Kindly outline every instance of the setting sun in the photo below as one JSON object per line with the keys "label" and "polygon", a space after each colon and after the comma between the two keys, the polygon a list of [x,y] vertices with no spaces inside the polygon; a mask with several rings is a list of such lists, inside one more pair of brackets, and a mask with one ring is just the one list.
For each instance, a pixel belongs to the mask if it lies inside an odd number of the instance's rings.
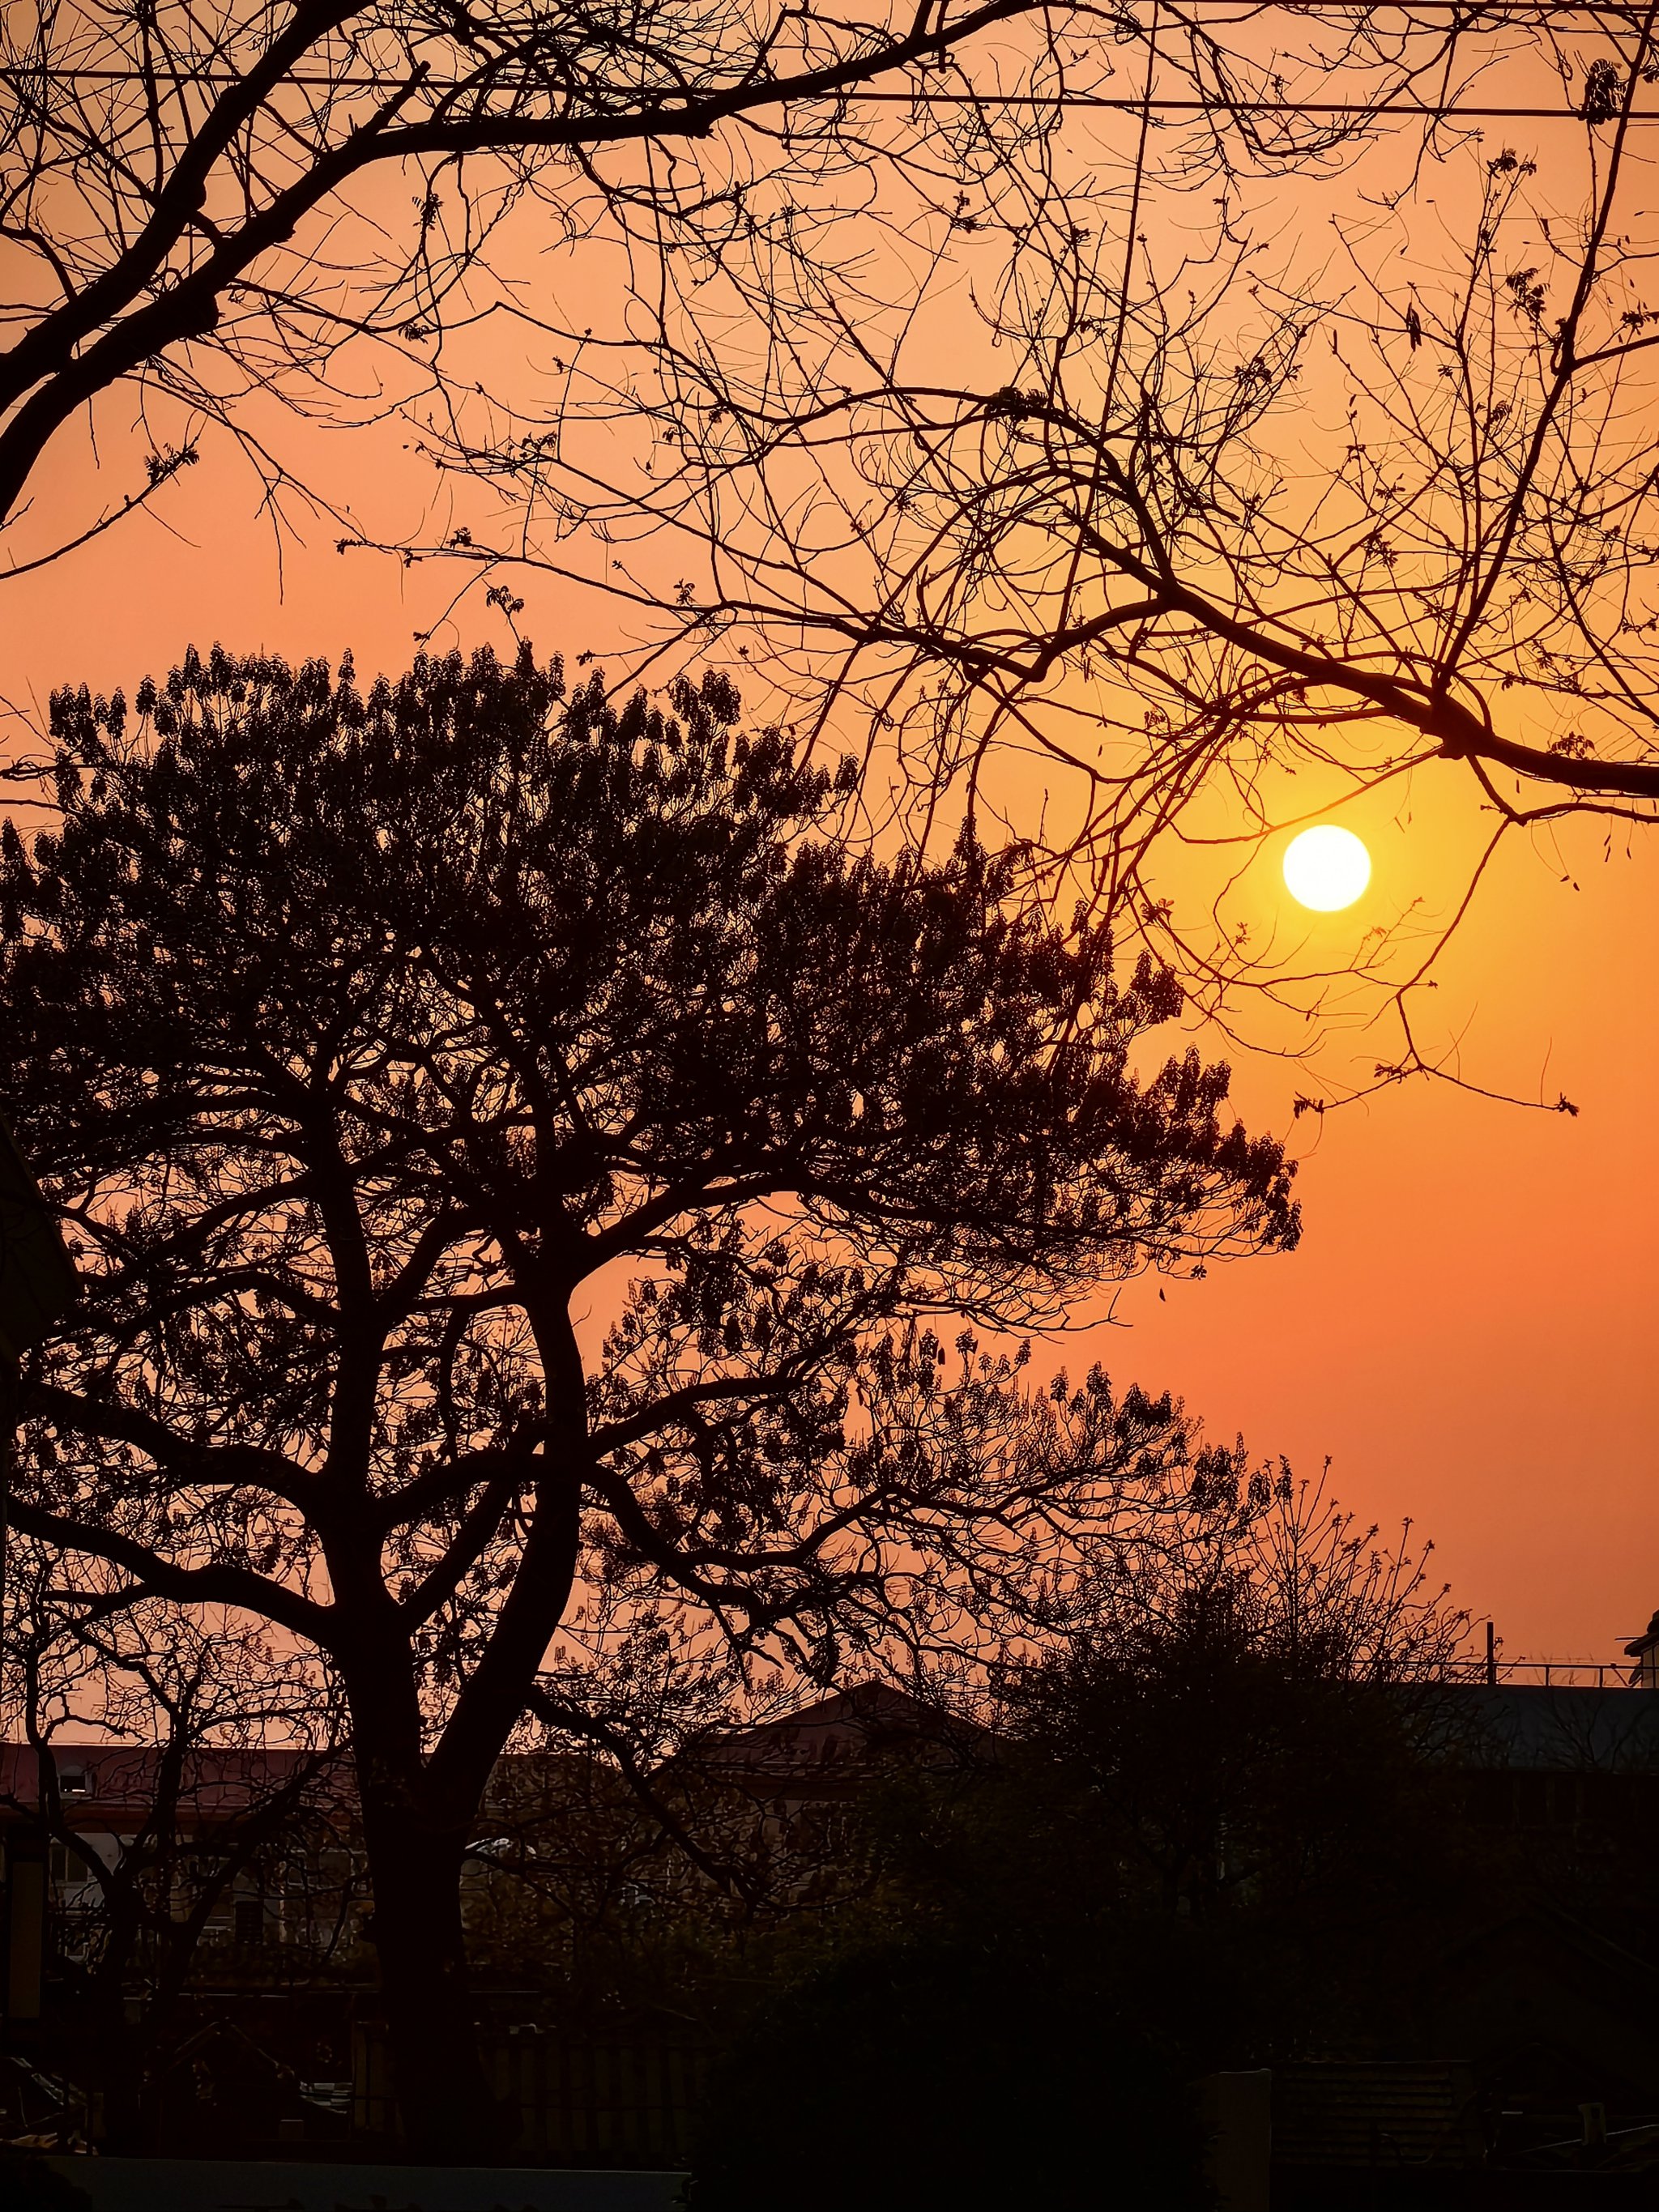
{"label": "setting sun", "polygon": [[1322,823],[1302,832],[1291,842],[1285,853],[1282,865],[1285,882],[1294,898],[1302,905],[1317,912],[1334,912],[1352,905],[1362,896],[1370,879],[1371,866],[1368,850],[1359,838],[1344,827]]}

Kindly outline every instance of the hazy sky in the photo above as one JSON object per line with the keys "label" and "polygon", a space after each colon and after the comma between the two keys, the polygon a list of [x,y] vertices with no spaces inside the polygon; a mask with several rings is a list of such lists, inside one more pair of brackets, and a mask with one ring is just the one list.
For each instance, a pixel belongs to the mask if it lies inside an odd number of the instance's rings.
{"label": "hazy sky", "polygon": [[[1529,1112],[1420,1082],[1318,1121],[1290,1115],[1305,1074],[1265,1056],[1240,1060],[1237,1091],[1248,1121],[1286,1133],[1299,1156],[1307,1232],[1297,1254],[1217,1269],[1200,1285],[1134,1285],[1119,1299],[1116,1324],[1088,1327],[1063,1355],[1077,1369],[1100,1357],[1119,1378],[1175,1390],[1220,1435],[1316,1475],[1327,1454],[1343,1503],[1387,1525],[1410,1515],[1464,1605],[1496,1619],[1509,1653],[1609,1658],[1659,1604],[1659,1364],[1653,1355],[1659,1210],[1653,1103],[1659,1072],[1653,977],[1659,966],[1659,830],[1650,842],[1604,854],[1600,837],[1513,852],[1498,872],[1444,969],[1434,1010],[1437,1038],[1460,1037],[1463,1072],[1492,1089],[1576,1101],[1578,1116]],[[278,566],[249,477],[207,464],[177,485],[167,528],[143,518],[59,568],[4,588],[0,688],[27,717],[61,681],[107,689],[165,669],[189,643],[333,657],[350,647],[362,671],[401,666],[457,579],[362,554],[340,558],[326,520]],[[1350,818],[1372,845],[1376,872],[1365,903],[1328,940],[1451,895],[1468,794],[1449,768]],[[432,479],[394,432],[319,445],[330,490],[343,502],[374,489],[386,534],[416,526]],[[543,652],[592,643],[591,613],[530,582],[521,624]],[[88,461],[64,453],[33,489],[43,507],[84,510]],[[1259,922],[1284,917],[1276,872],[1279,840],[1242,895]],[[478,607],[439,634],[438,643],[510,642],[500,618]],[[1332,1070],[1351,1073],[1395,1047],[1387,1035],[1340,1044]],[[104,449],[116,497],[127,488],[133,457]]]}

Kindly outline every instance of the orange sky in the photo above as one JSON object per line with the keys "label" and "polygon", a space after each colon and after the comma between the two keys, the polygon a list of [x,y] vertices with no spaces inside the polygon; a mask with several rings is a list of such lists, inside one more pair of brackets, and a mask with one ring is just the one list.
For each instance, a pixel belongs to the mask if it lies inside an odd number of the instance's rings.
{"label": "orange sky", "polygon": [[[1075,1370],[1099,1356],[1117,1376],[1179,1392],[1213,1431],[1315,1474],[1328,1453],[1342,1502],[1388,1525],[1411,1515],[1463,1605],[1496,1619],[1508,1652],[1608,1659],[1659,1604],[1659,1363],[1653,1355],[1659,1188],[1652,1133],[1659,1060],[1652,979],[1659,966],[1659,837],[1607,862],[1591,836],[1559,852],[1514,849],[1447,964],[1436,1006],[1442,1034],[1462,1033],[1465,1072],[1492,1087],[1575,1099],[1579,1117],[1528,1112],[1419,1083],[1316,1122],[1291,1123],[1289,1102],[1306,1075],[1265,1057],[1240,1065],[1238,1094],[1248,1119],[1285,1132],[1302,1157],[1305,1241],[1295,1255],[1216,1270],[1204,1284],[1126,1291],[1114,1327],[1097,1326],[1063,1355]],[[402,665],[457,579],[364,556],[337,556],[330,525],[277,568],[247,477],[204,465],[177,486],[167,527],[144,518],[59,568],[5,587],[0,601],[0,691],[27,713],[63,680],[108,688],[166,668],[187,643],[335,656],[349,646],[362,669]],[[1372,842],[1376,872],[1364,905],[1335,932],[1391,917],[1419,894],[1443,901],[1466,795],[1450,771],[1418,780],[1410,819],[1380,807],[1354,823]],[[344,501],[374,490],[381,532],[415,527],[431,480],[392,434],[325,447],[329,486]],[[521,625],[544,651],[594,642],[587,614],[532,581]],[[64,451],[33,489],[43,507],[79,511],[88,486],[85,455]],[[437,643],[509,642],[500,617],[475,607]],[[1273,849],[1242,896],[1261,920],[1282,911]],[[1362,1068],[1392,1041],[1359,1038],[1335,1049]]]}
{"label": "orange sky", "polygon": [[[1237,1091],[1249,1118],[1288,1131],[1302,1157],[1306,1238],[1295,1255],[1219,1268],[1197,1285],[1133,1285],[1121,1299],[1118,1328],[1094,1328],[1063,1353],[1075,1369],[1100,1356],[1117,1376],[1177,1390],[1219,1435],[1242,1431],[1258,1452],[1286,1455],[1310,1474],[1328,1453],[1341,1499],[1386,1524],[1407,1514],[1437,1539],[1438,1561],[1464,1604],[1496,1616],[1509,1651],[1605,1657],[1659,1605],[1659,1364],[1653,1354],[1659,1191],[1652,1137],[1659,1055],[1651,979],[1659,966],[1659,842],[1605,863],[1591,852],[1570,890],[1555,862],[1516,850],[1452,960],[1438,1002],[1444,1028],[1467,1026],[1464,1065],[1484,1082],[1573,1097],[1579,1117],[1526,1112],[1421,1085],[1292,1128],[1288,1102],[1304,1078],[1268,1059],[1241,1065]],[[349,644],[363,666],[398,665],[428,616],[428,580],[320,550],[289,561],[285,596],[240,514],[229,552],[207,481],[194,487],[198,548],[149,525],[70,570],[10,588],[5,608],[8,684],[14,700],[70,678],[106,687],[163,666],[189,641],[333,655]],[[1412,894],[1414,831],[1370,825],[1377,870],[1361,920]],[[540,647],[581,644],[532,586],[524,623]],[[491,635],[483,619],[469,619],[465,641]]]}

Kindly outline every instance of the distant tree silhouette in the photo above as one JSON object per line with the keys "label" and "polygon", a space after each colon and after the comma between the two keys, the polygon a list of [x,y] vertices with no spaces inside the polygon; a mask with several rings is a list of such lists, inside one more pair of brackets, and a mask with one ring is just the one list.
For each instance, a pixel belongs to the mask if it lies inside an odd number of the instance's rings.
{"label": "distant tree silhouette", "polygon": [[[1103,1547],[1097,1570],[1052,1596],[1066,1618],[969,1710],[986,1726],[957,1761],[896,1764],[867,1789],[842,1851],[843,1903],[775,1960],[774,1982],[716,2073],[695,2160],[694,2203],[718,2212],[760,2212],[780,2172],[800,2173],[803,2206],[844,2204],[871,2172],[893,2177],[891,2197],[976,2207],[1066,2199],[1084,2180],[1105,2204],[1205,2204],[1195,2114],[1182,2093],[1195,2075],[1332,2046],[1374,2051],[1400,2028],[1426,1936],[1455,1926],[1474,1887],[1453,1778],[1424,1752],[1432,1697],[1415,1694],[1453,1669],[1466,1621],[1425,1577],[1421,1551],[1380,1545],[1322,1498],[1246,1470],[1243,1455],[1190,1449],[1177,1510],[1152,1522],[1150,1544]],[[1482,1843],[1480,1881],[1494,1874],[1489,1843]]]}
{"label": "distant tree silhouette", "polygon": [[0,999],[11,1051],[6,1102],[80,1255],[82,1306],[27,1366],[15,1523],[77,1572],[184,1607],[224,1606],[273,1624],[337,1675],[350,1716],[383,1987],[409,2140],[431,2155],[476,2151],[491,2125],[465,1999],[459,1871],[485,1785],[564,1624],[574,1644],[605,1610],[692,1620],[736,1659],[769,1651],[828,1679],[843,1652],[989,1605],[1006,1561],[1120,1507],[1139,1417],[1098,1425],[1093,1463],[1048,1451],[1011,1363],[970,1359],[952,1385],[929,1316],[1029,1329],[1132,1268],[1288,1245],[1297,1226],[1280,1149],[1222,1123],[1227,1073],[1188,1054],[1141,1079],[1130,1065],[1180,996],[1148,963],[1117,979],[1101,931],[1061,932],[967,831],[944,862],[854,860],[836,835],[836,777],[770,732],[743,738],[726,684],[678,685],[672,715],[564,683],[525,655],[422,663],[396,684],[214,654],[124,700],[57,699],[58,826],[28,847],[8,827],[0,896]]}
{"label": "distant tree silhouette", "polygon": [[1379,1873],[1418,1795],[1409,1778],[1420,1764],[1413,1690],[1465,1672],[1468,1620],[1427,1578],[1425,1553],[1384,1548],[1319,1493],[1297,1492],[1287,1475],[1252,1498],[1236,1486],[1198,1510],[1192,1540],[1082,1592],[1063,1634],[1048,1653],[1004,1678],[1009,1721],[1018,1739],[1065,1772],[1091,1808],[1098,1848],[1122,1892],[1194,1923],[1221,1923],[1238,1911],[1274,1921],[1283,1942],[1337,1902],[1364,1897],[1367,1913],[1376,1910]]}
{"label": "distant tree silhouette", "polygon": [[[342,1759],[339,1701],[308,1654],[275,1647],[269,1626],[214,1608],[199,1617],[152,1596],[118,1568],[64,1588],[56,1551],[27,1540],[14,1549],[9,1590],[6,1675],[0,1723],[33,1754],[13,1768],[7,1809],[45,1833],[59,1853],[65,1881],[52,1911],[54,1963],[63,2002],[58,2051],[100,2104],[100,2142],[114,2154],[155,2149],[156,2075],[178,2044],[187,1986],[204,1965],[204,1946],[244,1883],[262,1900],[290,1893],[300,1866],[313,1876],[302,1901],[341,1931],[354,1898],[348,1869],[351,1825],[337,1783]],[[95,1781],[89,1796],[70,1791],[63,1774],[90,1766]],[[100,1801],[119,1809],[91,1821],[88,1807]],[[321,1868],[331,1894],[315,1895]],[[266,1761],[271,1745],[288,1756]]]}
{"label": "distant tree silhouette", "polygon": [[[1366,2048],[1399,2027],[1407,1974],[1425,1929],[1450,1924],[1468,1893],[1458,1799],[1443,1761],[1449,1716],[1437,1686],[1466,1672],[1468,1619],[1427,1575],[1428,1547],[1381,1543],[1323,1492],[1261,1471],[1242,1482],[1210,1461],[1189,1490],[1185,1532],[1080,1586],[1048,1646],[1008,1670],[999,1686],[1003,1749],[980,1787],[911,1859],[908,1881],[925,1891],[944,1873],[941,1917],[959,1923],[1017,1883],[1036,1951],[1061,1958],[1066,1938],[1044,1897],[1069,1897],[1102,1985],[1190,2069],[1267,2062],[1322,2037],[1353,2036]],[[969,1879],[949,1871],[964,1836]],[[1022,1882],[1021,1855],[1042,1871]]]}

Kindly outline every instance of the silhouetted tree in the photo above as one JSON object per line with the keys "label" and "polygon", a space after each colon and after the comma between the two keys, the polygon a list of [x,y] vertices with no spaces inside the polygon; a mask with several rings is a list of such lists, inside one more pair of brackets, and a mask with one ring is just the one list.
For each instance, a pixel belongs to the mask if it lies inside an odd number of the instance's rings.
{"label": "silhouetted tree", "polygon": [[[763,309],[782,349],[811,343],[812,294],[857,268],[830,234],[848,207],[845,179],[874,167],[918,210],[948,222],[939,169],[991,175],[1005,161],[1039,162],[1060,118],[1055,94],[1122,104],[1115,77],[1124,46],[1154,43],[1174,98],[1204,111],[1195,135],[1279,166],[1328,148],[1428,69],[1455,70],[1460,39],[1533,11],[1477,8],[1452,27],[1433,8],[1325,11],[1326,52],[1300,52],[1299,9],[1238,55],[1218,29],[1125,9],[1104,25],[1088,9],[993,0],[969,8],[884,6],[834,18],[788,7],[660,5],[623,17],[604,6],[398,5],[306,0],[274,9],[240,0],[205,17],[178,0],[157,0],[137,15],[37,3],[8,9],[0,39],[0,234],[10,272],[0,356],[0,525],[18,520],[40,458],[86,409],[125,387],[149,447],[124,499],[30,547],[32,566],[142,507],[197,456],[209,426],[225,426],[274,492],[289,481],[262,398],[335,422],[403,413],[425,438],[440,421],[463,428],[497,326],[528,393],[493,359],[492,396],[519,420],[551,382],[582,417],[589,397],[570,374],[601,309],[628,295],[635,332],[672,385],[678,352],[728,330],[732,306]],[[1353,118],[1256,112],[1255,72],[1276,62],[1306,97],[1341,70]],[[577,251],[574,279],[547,275],[549,246]],[[481,459],[503,418],[489,406],[471,436]],[[548,453],[538,428],[521,457],[533,469]]]}
{"label": "silhouetted tree", "polygon": [[1425,1550],[1383,1545],[1328,1499],[1261,1470],[1244,1480],[1241,1455],[1231,1473],[1218,1457],[1201,1466],[1188,1495],[1184,1540],[1166,1527],[1157,1551],[1135,1552],[1070,1594],[1053,1638],[1010,1667],[997,1683],[995,1754],[963,1790],[938,1793],[934,1819],[886,1815],[889,1854],[914,1912],[951,1933],[1006,1915],[1028,1953],[1056,1972],[1070,1957],[1067,1923],[1107,2004],[1139,2021],[1185,2069],[1258,2063],[1344,2039],[1368,2049],[1400,2030],[1424,1930],[1449,1924],[1468,1899],[1457,1791],[1445,1761],[1450,1716],[1439,1685],[1467,1673],[1467,1619],[1427,1577]]}
{"label": "silhouetted tree", "polygon": [[[942,782],[974,781],[1027,746],[1054,765],[1042,836],[1194,989],[1270,981],[1304,1006],[1328,988],[1195,902],[1170,907],[1169,839],[1219,800],[1243,853],[1267,829],[1431,764],[1449,764],[1497,838],[1571,814],[1646,823],[1656,799],[1644,417],[1652,331],[1630,147],[1656,55],[1640,12],[1563,15],[1553,1],[1255,8],[1237,20],[1138,0],[1105,15],[1017,0],[854,15],[664,4],[623,24],[603,7],[231,6],[211,16],[161,0],[135,15],[40,4],[8,9],[0,34],[0,241],[12,276],[0,320],[0,515],[19,574],[156,501],[214,439],[237,441],[280,527],[324,510],[337,545],[448,561],[511,617],[525,568],[620,595],[655,651],[763,665],[796,717],[869,730],[915,825]],[[403,540],[331,492],[281,411],[333,424],[386,425],[443,483],[442,521]],[[70,453],[84,424],[99,434],[106,484],[137,426],[125,494],[66,520]],[[1385,993],[1422,981],[1417,926],[1353,956]],[[1425,1066],[1407,1000],[1378,1080]],[[1332,275],[1329,178],[1357,178]],[[1546,169],[1529,156],[1532,111],[1560,118]],[[60,496],[28,495],[52,452]],[[1481,137],[1492,107],[1514,146]]]}
{"label": "silhouetted tree", "polygon": [[674,716],[577,690],[523,657],[422,664],[396,685],[214,654],[126,702],[65,693],[55,703],[61,824],[28,848],[8,829],[0,908],[0,996],[12,1049],[7,1101],[80,1255],[82,1307],[27,1368],[16,1524],[62,1557],[179,1606],[229,1606],[323,1655],[349,1705],[385,1996],[410,2139],[429,2153],[475,2149],[489,2121],[467,2013],[458,1876],[484,1788],[566,1619],[578,1638],[587,1601],[695,1617],[738,1658],[770,1650],[826,1677],[846,1650],[927,1634],[1021,1553],[1121,1508],[1123,1468],[1043,1460],[1009,1410],[1018,1370],[992,1364],[947,1385],[930,1315],[1025,1329],[1131,1268],[1288,1244],[1297,1230],[1281,1151],[1219,1121],[1228,1079],[1190,1054],[1144,1079],[1130,1062],[1180,996],[1148,963],[1118,980],[1103,932],[1062,933],[967,830],[944,862],[854,860],[833,832],[836,795],[850,787],[770,732],[739,738],[729,686],[677,687]]}
{"label": "silhouetted tree", "polygon": [[1324,1498],[1229,1451],[1203,1449],[1194,1423],[1177,1415],[1188,1449],[1169,1461],[1170,1510],[1109,1535],[1084,1571],[1033,1591],[1041,1639],[957,1709],[979,1721],[954,1759],[897,1763],[868,1778],[842,1843],[842,1903],[772,1957],[773,1984],[717,2074],[697,2157],[696,2201],[726,2209],[763,2205],[778,2172],[800,2173],[808,2205],[842,2203],[871,2172],[914,2201],[1000,2205],[1024,2191],[1057,2199],[1087,2182],[1108,2203],[1200,2203],[1196,2128],[1182,2087],[1207,2069],[1271,2063],[1310,2047],[1375,2050],[1401,2026],[1424,1933],[1450,1925],[1469,1893],[1452,1778],[1436,1759],[1434,1685],[1456,1668],[1467,1621],[1427,1578],[1423,1551],[1384,1546]]}
{"label": "silhouetted tree", "polygon": [[1247,1923],[1261,1973],[1276,1955],[1281,1995],[1297,1979],[1310,2022],[1317,2014],[1313,1966],[1354,1975],[1356,1951],[1401,1898],[1395,1876],[1413,1861],[1413,1829],[1422,1822],[1440,1705],[1416,1692],[1467,1670],[1467,1621],[1426,1579],[1423,1558],[1376,1547],[1374,1530],[1354,1530],[1337,1509],[1296,1492],[1281,1475],[1278,1495],[1206,1504],[1192,1550],[1167,1547],[1160,1561],[1088,1593],[1058,1648],[1005,1678],[1008,1718],[1018,1741],[1054,1765],[1073,1790],[1120,1902],[1217,1931]]}
{"label": "silhouetted tree", "polygon": [[[864,267],[786,309],[732,287],[727,322],[665,318],[663,341],[586,349],[556,395],[486,438],[439,425],[430,444],[455,476],[484,476],[507,510],[418,549],[508,589],[597,573],[576,551],[585,532],[605,542],[601,568],[662,650],[678,641],[763,671],[800,725],[868,732],[884,798],[923,833],[945,788],[984,791],[1071,872],[1214,1009],[1242,982],[1274,990],[1299,1013],[1366,1006],[1395,1030],[1358,1085],[1433,1068],[1462,1078],[1455,1047],[1419,1042],[1416,997],[1499,846],[1577,820],[1610,851],[1659,804],[1652,547],[1659,530],[1648,427],[1655,400],[1643,148],[1659,64],[1650,19],[1606,9],[1577,17],[1463,19],[1446,88],[1479,55],[1485,74],[1464,129],[1421,143],[1420,112],[1404,99],[1314,187],[1232,129],[1249,66],[1218,52],[1212,97],[1228,155],[1216,176],[1174,98],[1180,63],[1149,25],[1140,138],[1067,109],[1066,130],[993,167],[940,142],[955,198],[906,199],[902,177],[880,171],[889,238],[872,221]],[[1273,833],[1422,776],[1462,806],[1471,842],[1468,879],[1431,908],[1393,888],[1340,951],[1263,927],[1231,880]],[[1258,89],[1293,110],[1310,80],[1285,69],[1265,11]],[[1320,94],[1364,100],[1370,79],[1343,62]],[[1032,811],[1018,757],[1042,763],[1042,812]],[[615,427],[629,409],[643,427],[622,459]],[[1351,19],[1360,41],[1382,27],[1376,10]]]}
{"label": "silhouetted tree", "polygon": [[[263,1938],[267,1902],[315,1923],[321,1898],[285,1893],[301,1861],[331,1886],[334,1934],[354,1901],[349,1871],[353,1819],[342,1794],[338,1701],[309,1654],[276,1648],[267,1626],[212,1611],[200,1617],[143,1594],[118,1569],[63,1589],[55,1556],[29,1541],[14,1553],[2,1715],[27,1749],[13,1759],[8,1809],[51,1838],[63,1873],[52,1904],[52,1954],[58,1986],[54,2022],[66,2071],[100,2100],[100,2141],[114,2154],[155,2148],[155,2080],[178,2043],[186,1991],[216,1928],[234,1934],[238,1893],[258,1899]],[[294,1929],[301,1956],[316,1925]]]}

